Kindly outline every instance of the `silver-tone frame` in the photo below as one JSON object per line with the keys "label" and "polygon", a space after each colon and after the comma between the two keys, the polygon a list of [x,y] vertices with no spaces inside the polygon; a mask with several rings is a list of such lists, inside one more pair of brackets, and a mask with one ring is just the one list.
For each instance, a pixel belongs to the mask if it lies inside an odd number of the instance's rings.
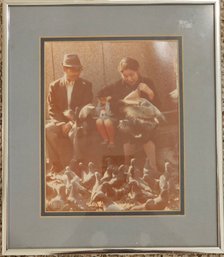
{"label": "silver-tone frame", "polygon": [[[2,91],[3,99],[2,104],[3,110],[2,143],[3,152],[2,156],[3,164],[3,171],[2,172],[3,182],[2,207],[3,205],[2,216],[2,255],[45,255],[61,253],[143,253],[161,253],[170,252],[187,253],[191,252],[200,253],[205,253],[224,254],[224,226],[223,203],[223,169],[222,130],[222,105],[221,82],[221,77],[220,26],[220,0],[62,0],[3,0],[3,87]],[[80,248],[72,249],[68,248],[48,249],[9,249],[7,241],[8,236],[7,225],[7,217],[8,182],[8,100],[8,51],[9,25],[10,21],[9,16],[9,7],[15,5],[43,5],[70,5],[85,4],[97,5],[104,4],[108,5],[131,4],[149,4],[165,5],[176,4],[214,4],[215,20],[215,52],[216,92],[216,146],[217,168],[217,175],[218,217],[218,247],[186,247],[152,248],[114,248],[110,249],[96,248]]]}

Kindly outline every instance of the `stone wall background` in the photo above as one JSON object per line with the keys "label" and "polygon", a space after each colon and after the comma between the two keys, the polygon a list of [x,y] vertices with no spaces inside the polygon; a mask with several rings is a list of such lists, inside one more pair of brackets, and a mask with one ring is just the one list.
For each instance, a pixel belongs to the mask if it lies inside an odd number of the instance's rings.
{"label": "stone wall background", "polygon": [[[179,257],[181,256],[186,257],[191,257],[195,256],[204,257],[213,257],[217,256],[224,257],[224,253],[223,255],[211,255],[201,254],[174,254],[170,253],[170,254],[132,254],[134,255],[123,254],[117,255],[119,254],[94,254],[90,255],[90,254],[85,255],[77,254],[65,254],[51,255],[54,256],[64,257],[65,256],[70,257],[74,256],[79,257],[116,257],[120,256],[129,257],[129,256],[136,257],[147,257],[151,256],[156,257],[154,256],[163,257],[170,257],[168,256]],[[221,47],[222,55],[221,53],[222,63],[222,87],[223,99],[224,97],[224,88],[223,84],[224,80],[224,0],[221,0]],[[0,32],[1,30],[0,37],[0,62],[1,66],[0,73],[1,78],[0,83],[0,88],[2,89],[2,4],[0,1],[0,12],[1,16],[0,25]],[[2,177],[0,174],[0,216],[2,212]],[[0,92],[0,125],[2,128],[2,91],[1,89]],[[2,222],[0,218],[0,231],[2,228]],[[2,159],[1,157],[0,167],[2,170]],[[224,100],[223,102],[223,109],[224,107]],[[223,120],[223,127],[224,125],[224,118]],[[0,240],[1,238],[1,231],[0,233]],[[0,137],[0,140],[2,140],[2,137]],[[116,64],[115,66],[111,65],[116,68]],[[0,251],[1,253],[1,248]]]}

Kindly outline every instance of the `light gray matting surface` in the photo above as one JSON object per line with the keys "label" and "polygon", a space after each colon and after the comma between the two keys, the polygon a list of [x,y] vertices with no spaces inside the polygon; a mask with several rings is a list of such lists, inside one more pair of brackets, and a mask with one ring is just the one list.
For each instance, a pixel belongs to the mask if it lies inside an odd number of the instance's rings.
{"label": "light gray matting surface", "polygon": [[[9,212],[9,248],[18,248],[39,247],[43,248],[76,247],[105,247],[190,246],[217,246],[216,207],[216,177],[214,173],[216,169],[215,148],[215,95],[214,77],[213,10],[212,6],[149,6],[129,7],[125,6],[115,7],[98,6],[72,7],[10,7],[9,104]],[[40,133],[39,64],[39,36],[57,36],[136,35],[183,35],[184,61],[184,111],[185,153],[185,198],[186,212],[184,216],[115,217],[56,217],[52,218],[40,217]],[[181,21],[186,21],[190,26],[183,27]]]}

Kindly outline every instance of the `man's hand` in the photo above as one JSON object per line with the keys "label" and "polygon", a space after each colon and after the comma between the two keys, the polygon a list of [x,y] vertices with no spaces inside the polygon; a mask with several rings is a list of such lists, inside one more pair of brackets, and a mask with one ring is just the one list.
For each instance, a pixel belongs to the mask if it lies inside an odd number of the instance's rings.
{"label": "man's hand", "polygon": [[138,85],[138,89],[140,92],[144,92],[148,96],[149,100],[153,100],[154,98],[154,93],[145,83],[141,83]]}
{"label": "man's hand", "polygon": [[63,114],[69,121],[73,121],[75,118],[75,113],[70,109],[69,109],[65,111],[64,110]]}
{"label": "man's hand", "polygon": [[67,135],[70,130],[72,127],[71,123],[69,122],[63,125],[62,126],[62,130],[65,135]]}

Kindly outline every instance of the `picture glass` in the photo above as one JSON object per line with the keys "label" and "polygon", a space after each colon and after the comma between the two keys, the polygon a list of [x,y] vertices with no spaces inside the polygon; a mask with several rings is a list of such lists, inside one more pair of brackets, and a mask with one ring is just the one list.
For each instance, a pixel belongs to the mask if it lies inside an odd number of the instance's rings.
{"label": "picture glass", "polygon": [[161,37],[131,37],[41,38],[41,164],[41,204],[43,216],[66,215],[152,215],[184,214],[183,128],[182,105],[182,38],[173,36]]}

